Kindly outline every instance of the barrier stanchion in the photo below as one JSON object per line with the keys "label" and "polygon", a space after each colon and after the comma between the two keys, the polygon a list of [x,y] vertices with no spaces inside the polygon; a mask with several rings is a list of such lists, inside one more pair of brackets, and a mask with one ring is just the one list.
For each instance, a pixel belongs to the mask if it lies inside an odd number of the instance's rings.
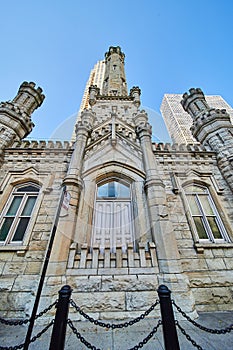
{"label": "barrier stanchion", "polygon": [[180,350],[178,338],[176,328],[174,316],[171,299],[171,291],[164,285],[160,285],[157,291],[159,296],[162,321],[163,332],[165,349],[168,350]]}
{"label": "barrier stanchion", "polygon": [[57,305],[57,309],[55,317],[54,323],[49,350],[64,350],[67,323],[69,308],[69,304],[72,290],[70,286],[66,285],[62,287],[62,288],[59,292],[59,297]]}

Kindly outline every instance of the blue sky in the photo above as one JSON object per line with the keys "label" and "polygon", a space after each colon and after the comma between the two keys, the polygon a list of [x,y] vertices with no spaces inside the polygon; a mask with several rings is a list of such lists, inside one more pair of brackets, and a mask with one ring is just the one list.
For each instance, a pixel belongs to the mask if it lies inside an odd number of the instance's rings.
{"label": "blue sky", "polygon": [[173,1],[143,0],[93,1],[69,0],[13,1],[1,2],[1,20],[0,25],[1,47],[0,82],[0,101],[13,99],[22,81],[33,81],[43,88],[46,98],[42,106],[34,113],[32,118],[36,126],[30,136],[37,139],[47,139],[54,135],[56,128],[68,118],[70,125],[78,109],[89,72],[97,60],[102,59],[109,46],[120,46],[126,55],[126,72],[129,90],[132,86],[139,86],[142,91],[141,99],[143,105],[154,111],[152,115],[153,133],[166,141],[167,136],[159,119],[160,104],[165,93],[183,93],[191,87],[201,87],[206,94],[221,95],[229,104],[233,106],[233,47],[232,43],[233,25],[233,1],[201,0],[191,1],[179,0]]}

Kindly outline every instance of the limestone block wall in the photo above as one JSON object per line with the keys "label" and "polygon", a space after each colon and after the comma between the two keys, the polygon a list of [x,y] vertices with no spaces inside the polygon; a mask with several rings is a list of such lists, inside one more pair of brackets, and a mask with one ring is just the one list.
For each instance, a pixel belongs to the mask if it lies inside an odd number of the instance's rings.
{"label": "limestone block wall", "polygon": [[[121,249],[117,249],[116,253],[111,253],[107,247],[104,252],[100,253],[98,247],[94,247],[92,253],[89,252],[87,246],[83,245],[80,253],[76,253],[76,244],[72,243],[66,274],[62,279],[55,276],[51,276],[47,279],[43,294],[42,303],[45,307],[47,301],[55,300],[62,283],[70,285],[73,290],[72,297],[76,304],[89,314],[96,318],[103,319],[121,319],[134,317],[138,316],[152,305],[158,298],[157,290],[158,288],[158,269],[155,244],[151,242],[147,250],[141,245],[138,252],[133,252],[133,245],[129,245],[126,253],[122,253]],[[80,315],[76,313],[71,317],[77,320],[81,319]],[[159,314],[159,307],[150,314],[154,316]],[[76,311],[71,308],[71,313]]]}
{"label": "limestone block wall", "polygon": [[[191,145],[185,146],[183,145],[175,146],[159,144],[154,146],[154,152],[159,168],[160,173],[166,185],[167,200],[179,250],[181,262],[184,274],[188,277],[190,287],[193,293],[195,300],[197,311],[220,311],[233,310],[233,234],[232,230],[233,224],[232,193],[217,166],[216,154],[206,150],[197,145]],[[190,227],[190,223],[188,219],[188,209],[185,205],[182,185],[190,180],[208,185],[216,206],[225,226],[231,242],[219,243],[205,243],[197,242]]]}
{"label": "limestone block wall", "polygon": [[34,302],[39,280],[39,276],[47,247],[61,191],[61,184],[65,175],[70,156],[70,147],[68,143],[38,142],[22,141],[24,142],[14,144],[12,148],[6,150],[3,164],[1,169],[0,188],[0,213],[1,213],[15,184],[26,182],[34,182],[39,184],[41,188],[31,220],[22,245],[17,245],[9,244],[0,246],[0,290],[1,294],[0,303],[0,308],[1,316],[12,318],[20,317],[24,318],[30,315],[32,306]]}

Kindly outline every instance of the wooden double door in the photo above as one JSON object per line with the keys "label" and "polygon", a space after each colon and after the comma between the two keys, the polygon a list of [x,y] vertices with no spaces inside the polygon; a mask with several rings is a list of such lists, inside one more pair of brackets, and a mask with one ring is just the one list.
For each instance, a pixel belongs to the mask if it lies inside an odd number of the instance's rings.
{"label": "wooden double door", "polygon": [[98,244],[102,252],[107,247],[111,249],[111,252],[115,252],[117,247],[121,247],[123,252],[126,251],[128,243],[134,242],[134,231],[133,218],[131,204],[131,200],[97,200],[95,204],[93,222],[92,241],[92,245]]}

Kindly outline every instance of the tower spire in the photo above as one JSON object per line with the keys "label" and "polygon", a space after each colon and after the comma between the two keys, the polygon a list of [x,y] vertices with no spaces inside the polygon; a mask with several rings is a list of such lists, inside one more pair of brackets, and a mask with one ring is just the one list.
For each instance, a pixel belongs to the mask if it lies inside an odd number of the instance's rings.
{"label": "tower spire", "polygon": [[105,53],[105,63],[106,67],[102,91],[103,95],[118,96],[127,96],[127,86],[125,73],[124,66],[124,62],[125,56],[124,54],[119,46],[115,47],[111,46],[108,52]]}

